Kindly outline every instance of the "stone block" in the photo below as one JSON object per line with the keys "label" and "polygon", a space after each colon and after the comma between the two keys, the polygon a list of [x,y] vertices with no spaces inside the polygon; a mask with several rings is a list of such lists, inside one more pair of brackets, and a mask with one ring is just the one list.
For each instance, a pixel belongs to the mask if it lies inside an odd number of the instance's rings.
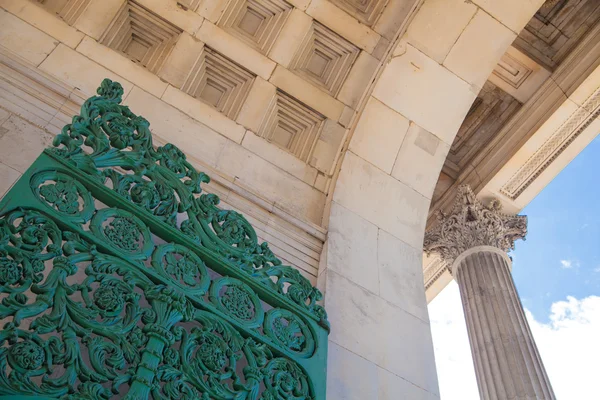
{"label": "stone block", "polygon": [[330,341],[328,347],[327,374],[327,399],[338,400],[374,400],[378,398],[378,367],[373,363]]}
{"label": "stone block", "polygon": [[102,1],[91,1],[82,13],[73,26],[80,31],[93,38],[99,40],[102,35],[109,25],[123,4],[125,0],[104,0]]}
{"label": "stone block", "polygon": [[[4,196],[21,176],[21,173],[14,169],[0,162],[0,198]],[[0,131],[4,130],[0,127]],[[2,140],[0,137],[0,143]]]}
{"label": "stone block", "polygon": [[434,134],[450,145],[453,141],[455,136],[479,90],[473,88],[467,83],[407,43],[404,53],[393,58],[386,67],[374,89],[373,96],[390,107]]}
{"label": "stone block", "polygon": [[304,218],[316,224],[320,223],[325,202],[325,195],[321,192],[244,148],[230,141],[220,154],[216,169],[228,175],[235,177],[235,183],[260,196],[285,211],[300,218]]}
{"label": "stone block", "polygon": [[3,134],[0,134],[0,159],[3,164],[23,174],[40,154],[43,150],[51,145],[52,140],[52,136],[42,129],[14,115],[12,115],[1,127]]}
{"label": "stone block", "polygon": [[281,66],[277,66],[270,80],[270,82],[287,93],[331,119],[337,121],[341,115],[344,109],[344,104],[334,98],[328,94],[312,85],[303,79]]}
{"label": "stone block", "polygon": [[76,50],[90,59],[123,77],[139,87],[155,96],[160,98],[167,88],[168,84],[142,66],[132,61],[128,58],[117,52],[105,46],[98,43],[93,39],[86,36]]}
{"label": "stone block", "polygon": [[158,74],[161,78],[168,82],[176,88],[181,88],[193,67],[204,47],[204,43],[191,36],[187,32],[183,32],[180,36],[176,44],[171,53],[166,60],[162,68]]}
{"label": "stone block", "polygon": [[220,0],[201,0],[201,1],[196,11],[197,13],[208,20],[214,24],[218,21],[221,16],[226,8],[229,2]]}
{"label": "stone block", "polygon": [[178,7],[176,1],[152,0],[135,0],[141,5],[183,30],[191,34],[195,34],[203,23],[204,19],[198,13]]}
{"label": "stone block", "polygon": [[390,174],[394,165],[398,152],[409,127],[409,121],[404,117],[381,102],[373,97],[370,97],[356,127],[350,143],[350,150],[359,156],[377,167],[388,174]]}
{"label": "stone block", "polygon": [[383,230],[379,230],[378,236],[377,257],[379,272],[380,296],[384,299],[426,322],[429,322],[427,306],[423,284],[422,255],[422,250],[413,247],[396,238]]}
{"label": "stone block", "polygon": [[334,200],[369,221],[416,248],[421,248],[423,240],[423,234],[430,201],[407,186],[350,152],[346,152],[334,193]]}
{"label": "stone block", "polygon": [[479,11],[467,26],[448,55],[443,64],[451,71],[468,82],[481,88],[484,84],[502,56],[516,37],[515,33],[482,11]]}
{"label": "stone block", "polygon": [[237,118],[237,122],[243,125],[247,128],[255,132],[259,131],[262,122],[268,109],[269,104],[272,102],[276,92],[276,87],[270,83],[259,77],[256,77],[253,83],[247,98],[243,105]]}
{"label": "stone block", "polygon": [[328,241],[327,268],[341,275],[375,294],[379,294],[379,285],[380,279],[379,270],[375,265],[377,261],[377,252],[378,230],[376,226],[338,204],[334,201],[331,208]]}
{"label": "stone block", "polygon": [[379,61],[362,50],[358,57],[348,75],[337,97],[337,99],[341,101],[353,109],[357,109],[360,100],[369,84],[373,78],[379,64]]}
{"label": "stone block", "polygon": [[332,175],[335,162],[339,154],[346,131],[346,129],[334,121],[327,119],[324,123],[321,133],[316,143],[308,163],[327,175]]}
{"label": "stone block", "polygon": [[22,0],[0,0],[0,6],[12,14],[70,47],[75,48],[79,43],[83,39],[84,35],[55,16],[31,2]]}
{"label": "stone block", "polygon": [[380,35],[345,12],[327,0],[312,0],[306,11],[306,13],[341,36],[348,40],[360,48],[370,53],[373,51],[380,37]]}
{"label": "stone block", "polygon": [[543,4],[544,4],[545,0],[506,0],[502,1],[490,0],[472,0],[473,3],[480,7],[500,22],[508,27],[517,34],[519,34],[529,21]]}
{"label": "stone block", "polygon": [[162,98],[163,101],[177,108],[198,121],[204,124],[213,130],[221,134],[238,143],[240,143],[246,131],[244,127],[238,124],[210,106],[199,100],[194,98],[169,85]]}
{"label": "stone block", "polygon": [[15,53],[37,66],[56,48],[58,42],[52,37],[8,12],[0,9],[0,23],[2,27],[0,30],[0,43],[10,51]]}
{"label": "stone block", "polygon": [[442,167],[450,147],[449,145],[443,142],[434,135],[412,122],[406,136],[403,142],[397,157],[391,174],[395,178],[409,186],[427,198],[431,199]]}
{"label": "stone block", "polygon": [[349,128],[352,122],[354,116],[356,112],[355,110],[351,108],[346,106],[343,111],[340,117],[338,122],[343,126],[347,128]]}
{"label": "stone block", "polygon": [[372,28],[377,32],[387,39],[391,41],[402,27],[405,23],[410,22],[410,16],[422,2],[418,0],[389,0],[381,15]]}
{"label": "stone block", "polygon": [[246,148],[255,154],[268,161],[297,178],[312,186],[315,182],[317,175],[317,170],[300,160],[290,153],[271,143],[264,139],[257,136],[252,131],[247,131],[242,142],[242,146]]}
{"label": "stone block", "polygon": [[304,38],[309,31],[313,20],[306,14],[297,9],[293,9],[268,55],[270,59],[287,68],[298,50]]}
{"label": "stone block", "polygon": [[600,66],[598,66],[581,84],[569,97],[570,100],[574,102],[580,106],[585,107],[590,112],[595,112],[595,102],[587,102],[592,95],[599,89],[600,85]]}
{"label": "stone block", "polygon": [[133,112],[146,118],[150,121],[150,129],[161,141],[173,143],[187,154],[200,160],[210,166],[215,166],[219,155],[228,141],[226,138],[177,109],[136,87],[132,91],[124,103],[129,106]]}
{"label": "stone block", "polygon": [[240,40],[236,38],[210,22],[205,21],[196,36],[210,47],[234,61],[264,79],[268,80],[276,64],[263,55]]}
{"label": "stone block", "polygon": [[83,55],[73,50],[62,44],[61,44],[40,64],[39,69],[52,75],[64,82],[69,82],[69,84],[77,88],[87,97],[95,95],[97,89],[104,78],[108,78],[121,84],[124,88],[125,98],[134,85],[132,83],[113,72],[99,65]]}
{"label": "stone block", "polygon": [[423,4],[415,16],[408,29],[405,37],[408,42],[434,60],[441,64],[448,54],[469,22],[473,17],[477,11],[477,7],[463,0],[427,0]]}
{"label": "stone block", "polygon": [[439,400],[440,396],[436,394],[429,392],[382,368],[378,368],[378,400],[397,400],[400,398],[414,400]]}
{"label": "stone block", "polygon": [[333,271],[327,270],[326,305],[332,329],[329,340],[374,363],[413,384],[433,393],[438,394],[438,387],[430,328],[428,324],[355,284]]}

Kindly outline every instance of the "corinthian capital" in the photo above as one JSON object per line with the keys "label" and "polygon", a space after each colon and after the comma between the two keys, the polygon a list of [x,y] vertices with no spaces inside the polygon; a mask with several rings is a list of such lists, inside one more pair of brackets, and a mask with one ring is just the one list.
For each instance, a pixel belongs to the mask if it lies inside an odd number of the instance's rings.
{"label": "corinthian capital", "polygon": [[436,253],[450,265],[463,252],[477,246],[492,246],[505,251],[512,249],[516,240],[525,238],[527,231],[527,217],[519,215],[510,215],[499,212],[501,207],[499,201],[493,201],[487,206],[480,202],[468,185],[461,185],[452,210],[448,215],[438,210],[436,215],[438,224],[433,228],[425,233],[424,244],[424,250],[427,254]]}

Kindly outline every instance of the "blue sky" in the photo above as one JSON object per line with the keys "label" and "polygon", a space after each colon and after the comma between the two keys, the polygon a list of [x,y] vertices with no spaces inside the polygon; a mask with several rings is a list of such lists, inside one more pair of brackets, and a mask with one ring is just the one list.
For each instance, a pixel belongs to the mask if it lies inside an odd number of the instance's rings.
{"label": "blue sky", "polygon": [[579,298],[594,295],[600,295],[600,138],[596,138],[521,212],[528,216],[528,235],[526,241],[517,242],[513,257],[513,276],[524,306],[531,311],[535,318],[543,322],[548,322],[550,307],[554,301],[565,299],[567,295]]}
{"label": "blue sky", "polygon": [[[600,136],[594,140],[521,212],[529,218],[527,241],[518,241],[513,252],[513,276],[541,356],[558,400],[598,399],[597,375],[600,347],[597,343],[600,333]],[[453,282],[429,304],[429,309],[441,397],[442,400],[479,400],[471,354],[458,286]]]}

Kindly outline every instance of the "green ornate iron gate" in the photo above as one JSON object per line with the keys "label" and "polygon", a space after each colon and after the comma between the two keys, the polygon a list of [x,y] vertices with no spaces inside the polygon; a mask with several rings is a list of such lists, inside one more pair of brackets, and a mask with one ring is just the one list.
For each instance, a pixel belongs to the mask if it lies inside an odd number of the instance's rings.
{"label": "green ornate iron gate", "polygon": [[172,144],[154,149],[148,122],[120,104],[123,90],[120,84],[104,80],[97,95],[84,102],[80,113],[55,139],[53,148],[45,150],[0,203],[0,314],[4,325],[0,334],[0,397],[14,398],[135,399],[167,399],[306,400],[325,399],[328,322],[323,308],[316,303],[322,295],[296,269],[282,265],[265,243],[259,245],[254,229],[239,213],[218,209],[219,198],[212,194],[201,194],[201,185],[209,178],[188,164],[184,154]]}

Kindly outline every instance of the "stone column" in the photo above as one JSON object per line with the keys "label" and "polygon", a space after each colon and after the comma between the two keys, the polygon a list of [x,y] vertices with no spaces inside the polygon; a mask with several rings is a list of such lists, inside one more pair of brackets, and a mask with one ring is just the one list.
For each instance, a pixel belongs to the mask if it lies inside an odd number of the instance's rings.
{"label": "stone column", "polygon": [[452,274],[459,285],[481,399],[486,400],[511,400],[556,399],[527,321],[511,275],[511,261],[506,252],[514,247],[515,240],[524,238],[527,232],[527,220],[525,216],[501,214],[498,200],[494,201],[487,207],[477,200],[474,194],[468,186],[461,186],[453,210],[449,215],[439,213],[436,227],[425,233],[424,248],[427,253],[436,253],[451,266]]}

